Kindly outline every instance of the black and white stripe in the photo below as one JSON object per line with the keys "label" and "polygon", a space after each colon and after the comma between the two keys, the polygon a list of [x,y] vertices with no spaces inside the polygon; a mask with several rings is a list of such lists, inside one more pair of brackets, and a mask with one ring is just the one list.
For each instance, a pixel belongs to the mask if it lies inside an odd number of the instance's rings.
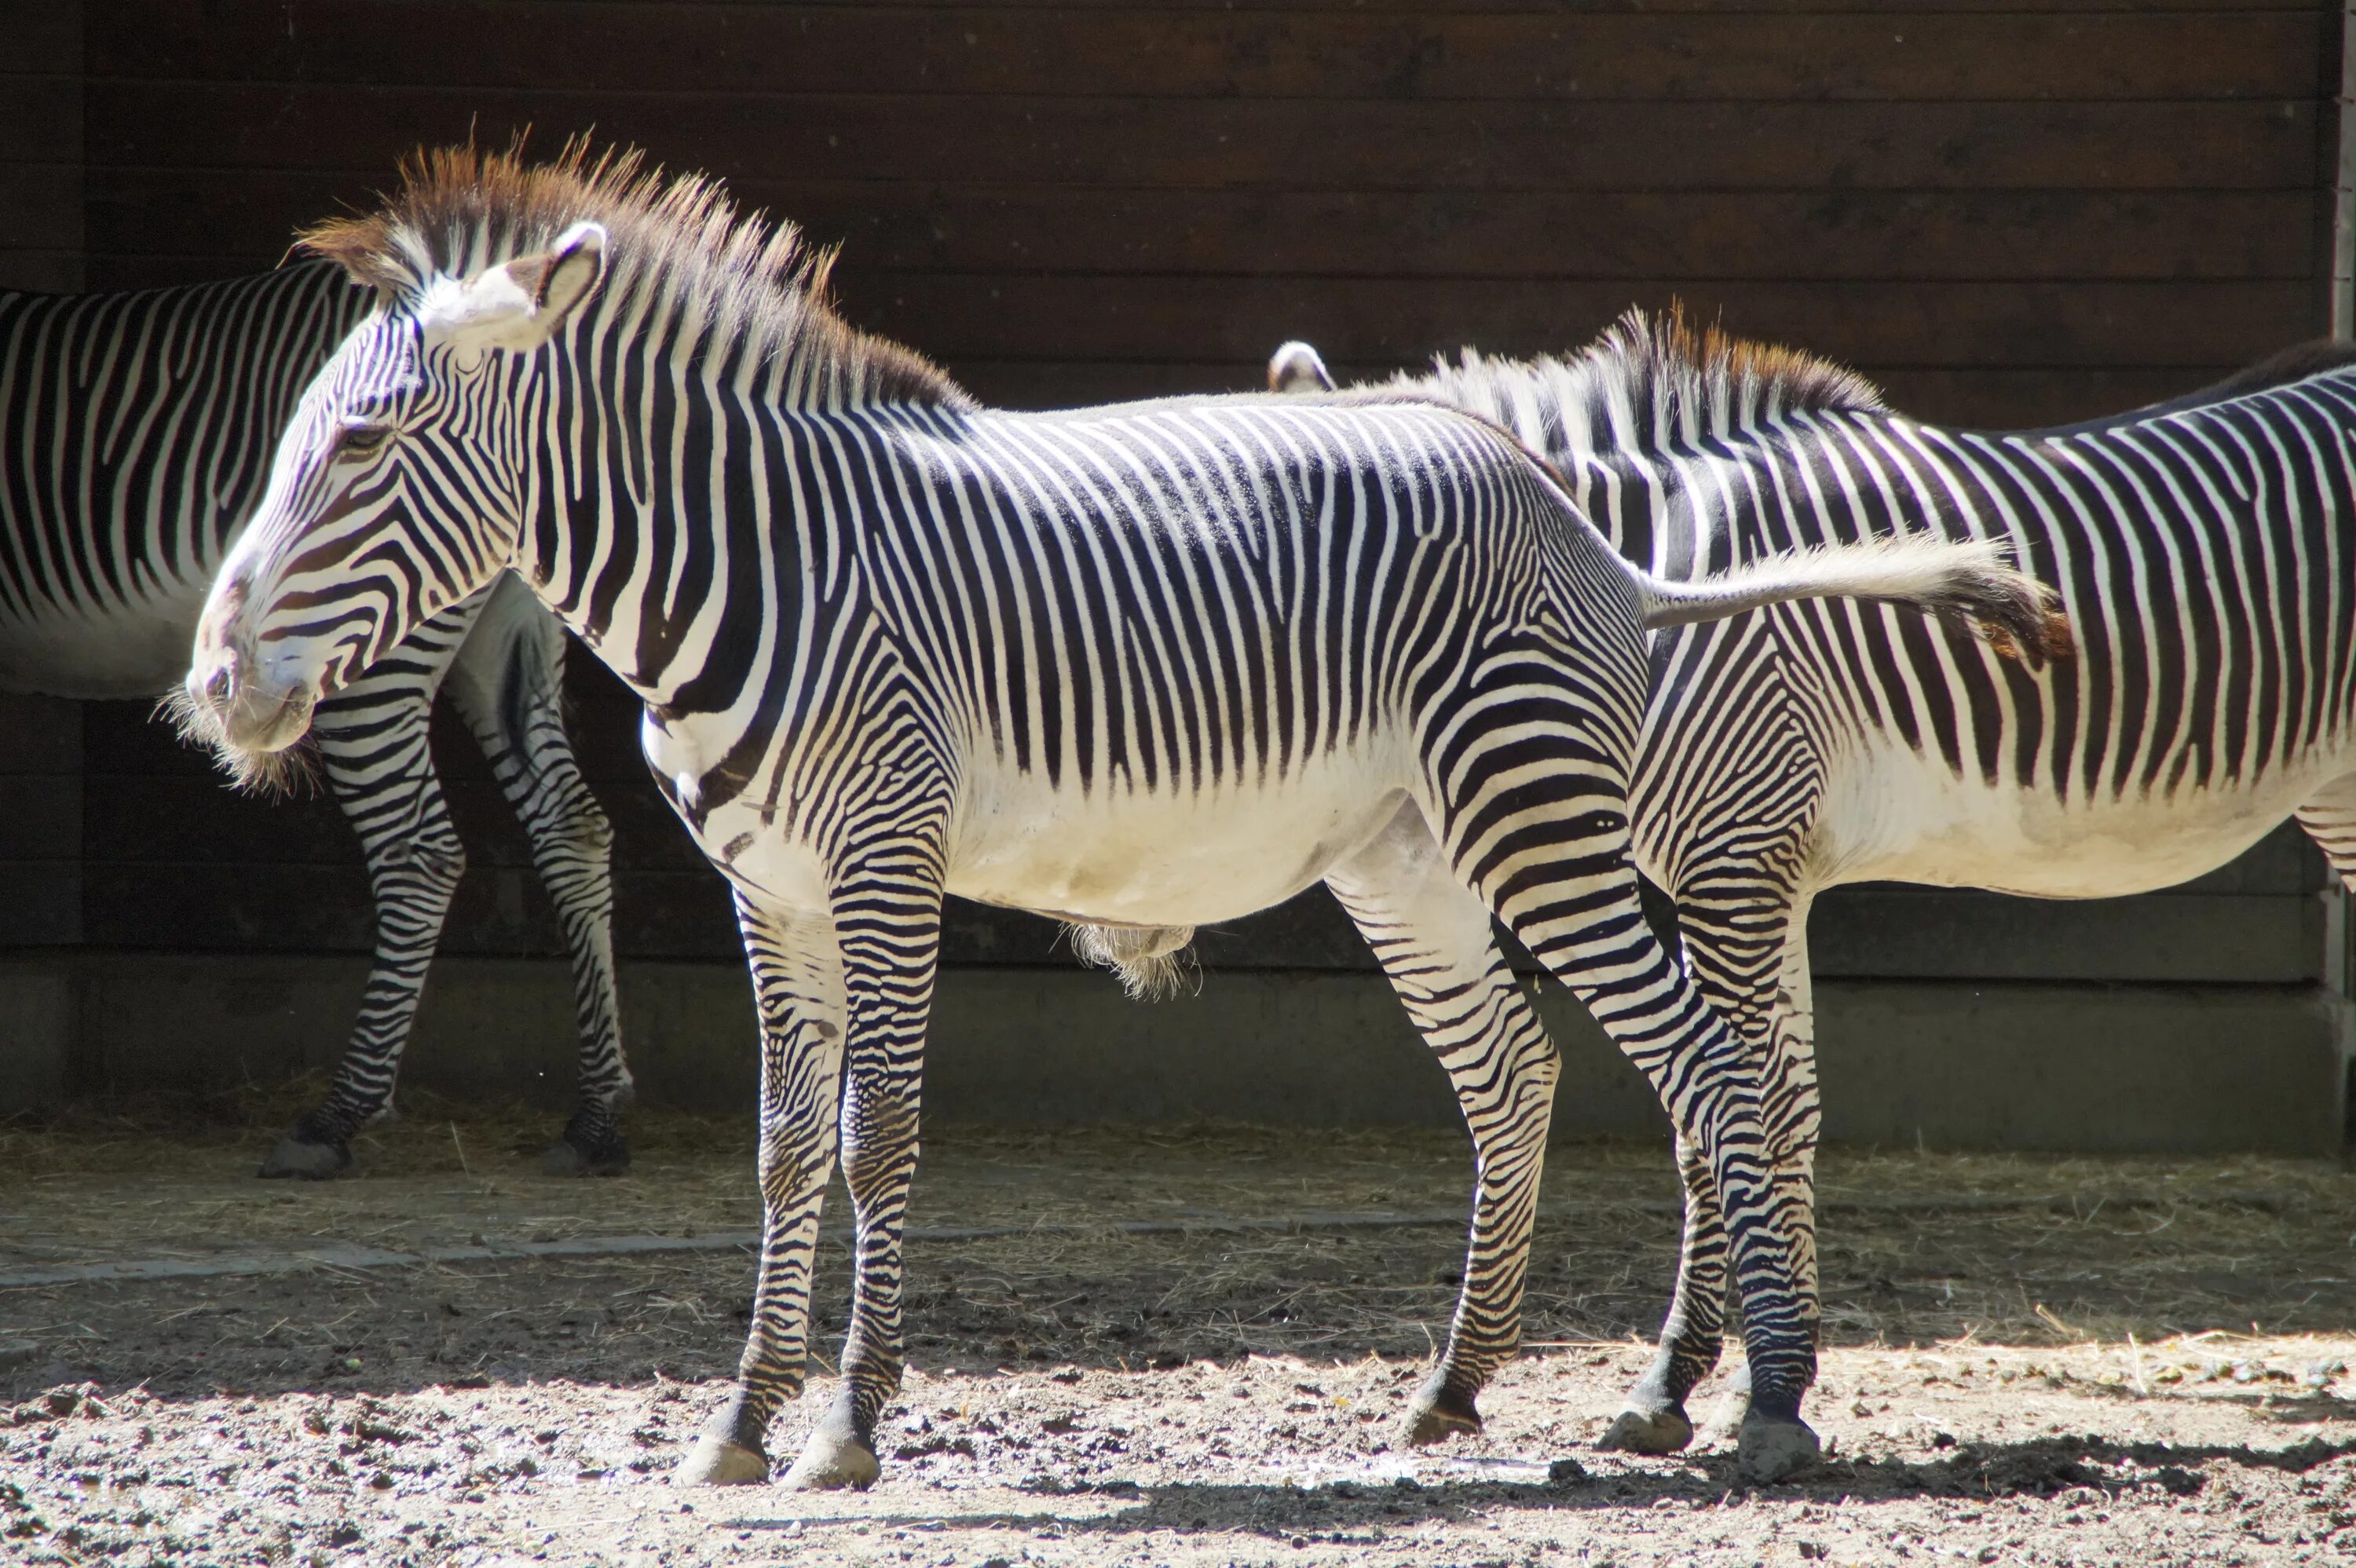
{"label": "black and white stripe", "polygon": [[[91,699],[154,699],[177,686],[208,587],[264,489],[277,435],[313,375],[373,302],[335,266],[310,261],[272,272],[185,288],[94,295],[0,294],[0,688]],[[577,770],[560,710],[563,632],[524,588],[508,583],[451,607],[317,711],[318,757],[335,796],[359,836],[378,904],[376,959],[350,1041],[325,1102],[305,1113],[264,1164],[262,1175],[328,1175],[349,1165],[351,1133],[391,1109],[397,1066],[465,857],[432,765],[426,728],[436,690],[448,693],[524,826],[573,953],[582,1045],[579,1109],[549,1157],[556,1168],[621,1169],[628,1159],[616,1118],[631,1089],[619,1039],[610,937],[609,827]]]}
{"label": "black and white stripe", "polygon": [[[1804,920],[1814,896],[1844,881],[1895,880],[2057,897],[2124,896],[2211,870],[2295,815],[2346,879],[2356,872],[2356,352],[2311,345],[2179,401],[2065,429],[2014,433],[1943,430],[1892,412],[1863,379],[1821,361],[1632,315],[1580,356],[1521,362],[1474,356],[1391,384],[1494,418],[1546,453],[1618,548],[1662,574],[1685,577],[1789,549],[1933,528],[1953,539],[1998,539],[2059,595],[2074,629],[2078,656],[2040,668],[2004,658],[1919,618],[1847,603],[1807,603],[1655,637],[1644,747],[1635,784],[1638,863],[1676,897],[1692,974],[1765,1061],[1781,1215],[1792,1232],[1811,1317],[1815,1300],[1812,1172],[1819,1123]],[[1706,1170],[1680,1143],[1689,1196],[1684,1257],[1658,1361],[1637,1387],[1615,1435],[1633,1447],[1671,1449],[1689,1438],[1684,1397],[1717,1358],[1726,1285],[1725,1232]]]}
{"label": "black and white stripe", "polygon": [[317,694],[510,561],[647,701],[643,746],[680,815],[735,890],[763,1021],[761,1278],[738,1386],[681,1473],[706,1482],[765,1477],[769,1419],[801,1385],[819,1202],[839,1154],[855,1211],[856,1275],[842,1388],[788,1478],[810,1486],[873,1480],[874,1420],[900,1374],[901,1223],[916,1157],[922,1050],[947,893],[1103,924],[1162,927],[1237,917],[1323,879],[1341,895],[1451,1076],[1480,1157],[1465,1283],[1445,1351],[1409,1413],[1413,1441],[1477,1425],[1476,1391],[1512,1347],[1557,1062],[1490,934],[1493,912],[1584,1000],[1692,1133],[1724,1205],[1758,1390],[1744,1453],[1758,1474],[1779,1474],[1815,1449],[1797,1406],[1810,1371],[1783,1241],[1763,1207],[1761,1115],[1748,1059],[1645,927],[1629,860],[1625,786],[1642,711],[1644,626],[1835,588],[1968,603],[2036,631],[2043,612],[1990,551],[1936,545],[1766,564],[1747,580],[1684,589],[1631,571],[1501,431],[1425,402],[1210,399],[1032,416],[987,411],[906,351],[851,333],[822,308],[791,234],[737,220],[701,181],[638,180],[632,163],[541,168],[437,154],[383,216],[326,226],[311,241],[390,296],[327,369],[290,426],[262,516],[213,592],[188,688],[232,751],[287,744]]}

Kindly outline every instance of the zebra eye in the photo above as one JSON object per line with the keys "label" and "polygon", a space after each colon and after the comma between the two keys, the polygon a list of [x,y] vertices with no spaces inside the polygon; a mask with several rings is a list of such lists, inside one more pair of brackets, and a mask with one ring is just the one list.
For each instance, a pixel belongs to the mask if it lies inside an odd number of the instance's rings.
{"label": "zebra eye", "polygon": [[388,443],[393,432],[389,426],[345,426],[335,447],[334,456],[364,458],[375,454]]}

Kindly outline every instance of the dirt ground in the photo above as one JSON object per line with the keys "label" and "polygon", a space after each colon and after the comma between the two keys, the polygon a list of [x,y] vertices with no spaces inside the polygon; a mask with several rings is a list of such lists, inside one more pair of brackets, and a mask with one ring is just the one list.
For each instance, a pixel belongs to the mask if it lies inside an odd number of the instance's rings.
{"label": "dirt ground", "polygon": [[[360,1143],[361,1174],[318,1187],[251,1180],[281,1105],[0,1124],[0,1563],[377,1563],[1450,1564],[2356,1562],[2356,1178],[2323,1162],[2051,1159],[1834,1151],[1824,1164],[1828,1353],[1808,1410],[1831,1455],[1794,1484],[1743,1488],[1722,1441],[1666,1460],[1600,1454],[1590,1445],[1645,1356],[1674,1264],[1676,1198],[1664,1150],[1611,1144],[1557,1150],[1547,1170],[1524,1354],[1483,1398],[1486,1434],[1432,1451],[1396,1447],[1396,1418],[1451,1304],[1470,1165],[1461,1137],[1190,1128],[1022,1136],[935,1131],[910,1221],[911,1376],[883,1432],[885,1480],[864,1496],[672,1489],[666,1478],[733,1366],[751,1295],[749,1125],[639,1115],[635,1173],[617,1181],[551,1181],[531,1165],[551,1117],[431,1104]],[[838,1344],[847,1281],[838,1193],[817,1297]],[[791,1410],[771,1445],[789,1458],[805,1415]]]}

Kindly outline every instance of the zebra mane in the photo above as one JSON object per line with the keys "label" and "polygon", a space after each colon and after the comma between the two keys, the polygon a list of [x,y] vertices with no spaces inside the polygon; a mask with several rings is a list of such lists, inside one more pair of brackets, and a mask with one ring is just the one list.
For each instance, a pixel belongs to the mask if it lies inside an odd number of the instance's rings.
{"label": "zebra mane", "polygon": [[1456,364],[1438,357],[1430,373],[1396,377],[1392,385],[1484,411],[1551,452],[1614,450],[1650,453],[1772,427],[1800,414],[1815,411],[1887,412],[1879,388],[1847,367],[1791,348],[1733,336],[1716,327],[1697,331],[1678,305],[1660,315],[1633,307],[1587,347],[1571,356],[1511,359],[1464,349]]}
{"label": "zebra mane", "polygon": [[609,232],[610,290],[636,288],[659,307],[693,310],[714,341],[748,338],[789,366],[786,380],[816,404],[898,401],[968,406],[971,400],[946,373],[913,350],[852,328],[833,310],[827,288],[834,248],[811,245],[794,223],[739,211],[718,181],[701,175],[668,176],[635,148],[606,148],[593,156],[587,138],[575,137],[551,162],[526,164],[520,138],[504,153],[484,153],[471,144],[413,151],[400,165],[402,186],[373,213],[327,219],[301,233],[299,244],[398,303],[414,304],[436,275],[465,278],[496,263],[546,249],[573,222],[594,219]]}

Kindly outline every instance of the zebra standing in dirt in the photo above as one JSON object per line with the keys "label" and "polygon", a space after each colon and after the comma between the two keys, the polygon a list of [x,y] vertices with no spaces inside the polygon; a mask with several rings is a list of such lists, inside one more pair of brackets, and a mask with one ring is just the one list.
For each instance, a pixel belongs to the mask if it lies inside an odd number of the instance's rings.
{"label": "zebra standing in dirt", "polygon": [[[55,295],[0,293],[0,689],[85,699],[157,699],[184,675],[187,645],[216,570],[263,491],[277,435],[317,367],[376,302],[331,264],[312,261],[222,283],[121,294]],[[367,675],[325,703],[317,716],[320,760],[337,802],[359,833],[377,900],[377,953],[352,1037],[326,1099],[301,1117],[262,1166],[262,1176],[329,1176],[349,1167],[351,1134],[391,1109],[397,1067],[465,857],[432,766],[427,727],[436,690],[449,693],[526,830],[572,952],[582,1044],[578,1109],[543,1162],[554,1171],[615,1172],[628,1163],[617,1119],[632,1087],[621,1051],[610,936],[609,826],[578,772],[560,711],[563,631],[520,583],[503,583],[439,613]]]}
{"label": "zebra standing in dirt", "polygon": [[1111,926],[1171,927],[1238,916],[1325,880],[1352,912],[1452,1078],[1480,1157],[1467,1275],[1445,1352],[1410,1411],[1414,1441],[1476,1426],[1479,1387],[1512,1348],[1557,1062],[1490,933],[1493,911],[1583,999],[1690,1131],[1723,1198],[1758,1388],[1742,1444],[1752,1474],[1781,1475],[1815,1451],[1797,1403],[1810,1374],[1782,1239],[1761,1203],[1756,1082],[1720,1065],[1742,1053],[1645,927],[1627,859],[1624,782],[1643,697],[1642,627],[1712,617],[1802,592],[1867,592],[1999,617],[2012,635],[2049,635],[2040,600],[1990,549],[1926,543],[1768,564],[1740,580],[1671,588],[1627,567],[1501,431],[1425,403],[1196,400],[1040,416],[986,411],[914,354],[849,330],[820,301],[821,272],[791,229],[738,219],[707,183],[638,176],[633,155],[587,165],[578,152],[544,168],[457,150],[415,164],[387,210],[307,237],[387,299],[331,362],[291,422],[261,516],[214,589],[187,682],[189,713],[234,754],[273,751],[300,735],[312,708],[423,615],[513,564],[647,701],[642,744],[680,815],[734,889],[762,1017],[763,1261],[740,1381],[680,1473],[698,1482],[764,1479],[770,1417],[801,1385],[818,1208],[839,1147],[855,1212],[855,1285],[842,1386],[788,1478],[822,1487],[873,1481],[875,1419],[900,1376],[901,1223],[916,1157],[922,1047],[945,893]]}
{"label": "zebra standing in dirt", "polygon": [[[1813,897],[1845,881],[1899,880],[2072,899],[2131,895],[2221,867],[2293,815],[2348,881],[2356,867],[2356,349],[2311,344],[2177,401],[2062,429],[2014,433],[1944,430],[1893,413],[1866,379],[1822,360],[1632,314],[1580,356],[1522,362],[1473,355],[1387,384],[1496,419],[1547,454],[1621,551],[1663,575],[1684,578],[1783,551],[1933,528],[1952,538],[2001,540],[2061,598],[2076,633],[2077,657],[2039,672],[1921,621],[1850,604],[1797,604],[1655,639],[1654,684],[1635,786],[1637,863],[1675,897],[1692,973],[1765,1058],[1781,1192],[1812,1317],[1815,1297],[1812,1167],[1820,1123],[1804,925]],[[1659,1453],[1690,1440],[1684,1399],[1718,1358],[1727,1282],[1723,1220],[1702,1162],[1679,1140],[1687,1199],[1684,1254],[1658,1359],[1634,1390],[1611,1441]],[[1293,343],[1271,360],[1271,382],[1294,389],[1331,387],[1312,349]]]}

